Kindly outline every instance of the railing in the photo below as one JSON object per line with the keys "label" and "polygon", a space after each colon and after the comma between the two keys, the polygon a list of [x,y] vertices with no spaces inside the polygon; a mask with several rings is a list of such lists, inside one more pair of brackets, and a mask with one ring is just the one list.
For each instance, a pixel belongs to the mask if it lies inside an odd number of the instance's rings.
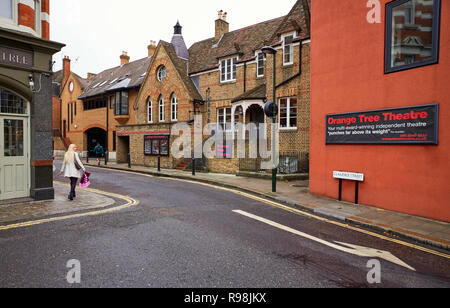
{"label": "railing", "polygon": [[[309,173],[309,153],[305,152],[284,152],[280,154],[278,169],[278,173],[282,174]],[[242,159],[239,159],[239,171],[260,172],[266,172],[261,167],[263,160],[260,158],[251,159],[253,158],[246,158]]]}

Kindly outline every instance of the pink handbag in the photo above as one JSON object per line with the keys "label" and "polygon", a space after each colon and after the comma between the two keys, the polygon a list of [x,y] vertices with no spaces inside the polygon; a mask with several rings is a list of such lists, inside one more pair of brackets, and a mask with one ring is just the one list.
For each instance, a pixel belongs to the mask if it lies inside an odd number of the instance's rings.
{"label": "pink handbag", "polygon": [[90,184],[89,176],[92,174],[90,173],[86,171],[85,171],[83,175],[79,185],[81,188],[85,188],[89,187],[91,183]]}

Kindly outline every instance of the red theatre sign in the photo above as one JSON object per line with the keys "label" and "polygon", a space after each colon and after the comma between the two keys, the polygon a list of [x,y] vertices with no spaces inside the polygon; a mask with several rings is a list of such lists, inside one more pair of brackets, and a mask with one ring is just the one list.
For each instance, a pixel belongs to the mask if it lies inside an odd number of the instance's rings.
{"label": "red theatre sign", "polygon": [[341,114],[327,115],[326,120],[326,144],[330,145],[337,144],[413,144],[438,145],[438,134],[439,104],[428,105],[390,109]]}

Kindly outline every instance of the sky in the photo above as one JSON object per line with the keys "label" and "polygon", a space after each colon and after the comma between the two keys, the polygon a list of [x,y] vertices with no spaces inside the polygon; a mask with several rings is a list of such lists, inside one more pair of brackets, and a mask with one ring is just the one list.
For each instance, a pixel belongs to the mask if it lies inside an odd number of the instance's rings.
{"label": "sky", "polygon": [[194,43],[214,36],[214,23],[218,16],[217,11],[222,10],[228,13],[227,21],[229,22],[231,31],[282,16],[287,15],[295,3],[295,0],[280,0],[276,1],[260,0],[187,0],[129,0],[125,1],[111,0],[50,0],[50,40],[66,44],[60,53],[54,55],[54,72],[62,69],[62,60],[64,56],[69,56],[71,60],[71,70],[85,79],[88,72],[95,73],[120,65],[120,56],[123,51],[127,51],[131,62],[148,56],[147,47],[151,40],[157,41],[162,40],[170,42],[173,35],[173,28],[178,20],[183,27],[183,36],[188,48]]}

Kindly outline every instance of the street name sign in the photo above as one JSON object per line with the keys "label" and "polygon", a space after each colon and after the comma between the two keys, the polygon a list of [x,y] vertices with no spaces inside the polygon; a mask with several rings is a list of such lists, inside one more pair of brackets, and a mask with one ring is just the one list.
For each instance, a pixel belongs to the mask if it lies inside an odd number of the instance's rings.
{"label": "street name sign", "polygon": [[347,180],[362,182],[364,182],[364,174],[359,173],[355,173],[338,171],[334,171],[333,173],[333,177],[336,179]]}

